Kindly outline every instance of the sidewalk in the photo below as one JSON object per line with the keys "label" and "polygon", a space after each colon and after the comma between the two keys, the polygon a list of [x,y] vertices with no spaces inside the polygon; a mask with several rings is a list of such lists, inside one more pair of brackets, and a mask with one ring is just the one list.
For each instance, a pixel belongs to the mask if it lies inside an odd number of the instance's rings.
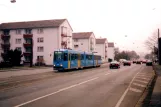
{"label": "sidewalk", "polygon": [[53,67],[47,67],[33,68],[29,68],[29,66],[27,70],[27,68],[25,69],[6,69],[6,71],[2,70],[4,71],[0,70],[1,71],[0,74],[0,80],[2,78],[6,78],[16,76],[30,75],[35,74],[49,72],[53,72],[53,70],[54,72]]}
{"label": "sidewalk", "polygon": [[154,69],[155,69],[157,77],[155,85],[153,91],[150,102],[149,107],[161,107],[161,66],[157,65],[155,65]]}

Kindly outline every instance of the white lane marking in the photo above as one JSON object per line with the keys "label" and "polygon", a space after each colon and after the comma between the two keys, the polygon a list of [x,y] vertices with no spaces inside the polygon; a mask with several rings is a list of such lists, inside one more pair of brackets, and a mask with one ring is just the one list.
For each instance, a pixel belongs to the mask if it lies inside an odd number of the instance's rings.
{"label": "white lane marking", "polygon": [[132,84],[140,87],[144,87],[145,89],[146,85],[143,85],[138,83],[134,83]]}
{"label": "white lane marking", "polygon": [[131,86],[129,90],[135,92],[143,92],[141,90],[134,88],[133,89]]}
{"label": "white lane marking", "polygon": [[115,107],[119,107],[124,98],[128,91],[131,85],[135,78],[142,70],[140,70],[133,78],[130,83],[126,90],[125,91],[117,103]]}
{"label": "white lane marking", "polygon": [[149,78],[137,77],[136,78],[140,79],[149,80]]}
{"label": "white lane marking", "polygon": [[151,76],[142,76],[138,75],[137,77],[142,78],[151,78]]}
{"label": "white lane marking", "polygon": [[104,75],[109,75],[111,73],[107,73]]}
{"label": "white lane marking", "polygon": [[70,86],[65,88],[59,89],[58,91],[45,95],[34,99],[20,104],[13,107],[20,107],[28,104],[36,101],[44,98],[55,94],[69,89],[80,85],[83,84],[84,84],[91,81],[98,79],[100,77],[96,77],[91,79],[90,79],[86,81],[73,85]]}
{"label": "white lane marking", "polygon": [[133,80],[135,81],[145,83],[149,83],[147,81],[141,80]]}

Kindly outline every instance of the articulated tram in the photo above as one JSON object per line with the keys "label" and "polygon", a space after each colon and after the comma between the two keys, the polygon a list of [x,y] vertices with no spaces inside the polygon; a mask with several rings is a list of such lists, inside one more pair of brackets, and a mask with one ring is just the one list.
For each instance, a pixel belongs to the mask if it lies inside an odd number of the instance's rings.
{"label": "articulated tram", "polygon": [[92,53],[90,53],[78,51],[66,49],[60,49],[56,51],[54,51],[54,53],[53,66],[54,70],[63,71],[63,70],[76,69],[82,68],[82,69],[86,67],[100,67],[101,63],[102,63],[101,56],[99,55],[95,55]]}

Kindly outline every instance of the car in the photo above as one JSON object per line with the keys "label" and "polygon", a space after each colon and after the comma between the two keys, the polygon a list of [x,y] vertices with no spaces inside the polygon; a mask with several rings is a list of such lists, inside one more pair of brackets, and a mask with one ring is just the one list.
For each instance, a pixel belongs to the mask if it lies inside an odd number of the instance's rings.
{"label": "car", "polygon": [[149,59],[146,63],[146,66],[152,66],[153,64],[154,63],[150,60]]}
{"label": "car", "polygon": [[137,60],[139,61],[136,61],[136,64],[141,64],[141,61]]}
{"label": "car", "polygon": [[148,61],[144,60],[142,62],[143,64],[147,64],[145,63]]}
{"label": "car", "polygon": [[135,59],[133,62],[134,63],[136,63]]}
{"label": "car", "polygon": [[114,61],[110,63],[109,67],[110,69],[115,68],[120,68],[120,63],[116,61]]}
{"label": "car", "polygon": [[131,66],[131,62],[129,61],[124,61],[123,64],[124,66],[128,65],[126,66]]}

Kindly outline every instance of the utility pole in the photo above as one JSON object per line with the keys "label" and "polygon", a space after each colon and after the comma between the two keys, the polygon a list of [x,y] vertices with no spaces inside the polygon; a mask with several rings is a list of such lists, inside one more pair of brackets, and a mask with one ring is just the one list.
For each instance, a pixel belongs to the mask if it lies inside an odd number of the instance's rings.
{"label": "utility pole", "polygon": [[158,61],[160,66],[161,64],[161,55],[160,57],[161,51],[161,41],[159,31],[159,27],[158,29]]}

